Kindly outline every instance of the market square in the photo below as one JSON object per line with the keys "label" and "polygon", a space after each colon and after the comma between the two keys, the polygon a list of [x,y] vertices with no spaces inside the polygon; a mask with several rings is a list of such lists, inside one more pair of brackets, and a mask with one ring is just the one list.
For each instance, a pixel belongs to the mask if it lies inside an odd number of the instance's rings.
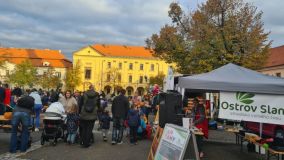
{"label": "market square", "polygon": [[281,0],[267,1],[243,0],[193,0],[185,1],[159,0],[150,2],[141,0],[133,1],[116,1],[112,0],[100,1],[85,0],[39,1],[29,0],[25,1],[8,1],[0,5],[0,81],[0,159],[6,160],[53,159],[123,159],[174,160],[239,160],[253,159],[274,160],[284,159],[284,33],[281,15],[284,4]]}

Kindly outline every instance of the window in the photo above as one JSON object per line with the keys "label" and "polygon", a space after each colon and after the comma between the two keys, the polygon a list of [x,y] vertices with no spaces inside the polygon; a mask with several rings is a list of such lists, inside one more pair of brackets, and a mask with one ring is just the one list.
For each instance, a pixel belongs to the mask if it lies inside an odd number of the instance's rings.
{"label": "window", "polygon": [[279,73],[276,73],[277,78],[278,77],[281,77],[281,73],[277,72]]}
{"label": "window", "polygon": [[154,64],[151,64],[151,71],[154,71]]}
{"label": "window", "polygon": [[127,92],[130,97],[131,94],[131,89],[128,89]]}
{"label": "window", "polygon": [[145,81],[147,84],[148,80],[148,77],[146,76],[144,76]]}
{"label": "window", "polygon": [[140,64],[140,70],[143,70],[143,64]]}
{"label": "window", "polygon": [[107,67],[110,68],[111,68],[111,62],[108,62]]}
{"label": "window", "polygon": [[140,76],[139,81],[139,83],[143,83],[143,76]]}
{"label": "window", "polygon": [[56,72],[55,75],[56,76],[59,78],[61,78],[61,72]]}
{"label": "window", "polygon": [[86,68],[85,71],[85,79],[91,79],[91,69],[90,68]]}
{"label": "window", "polygon": [[121,74],[118,74],[118,82],[121,82]]}
{"label": "window", "polygon": [[133,63],[129,63],[129,70],[133,70]]}
{"label": "window", "polygon": [[129,81],[127,82],[132,83],[132,75],[129,76]]}
{"label": "window", "polygon": [[122,63],[120,61],[118,68],[121,69],[122,69]]}
{"label": "window", "polygon": [[110,74],[107,74],[107,82],[110,82]]}

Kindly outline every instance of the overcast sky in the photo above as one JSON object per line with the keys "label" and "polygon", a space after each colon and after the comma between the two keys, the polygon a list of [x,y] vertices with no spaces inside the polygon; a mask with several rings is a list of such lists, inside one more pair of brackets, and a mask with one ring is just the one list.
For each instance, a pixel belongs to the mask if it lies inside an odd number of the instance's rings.
{"label": "overcast sky", "polygon": [[[85,46],[97,43],[112,44],[135,45],[145,46],[145,39],[153,34],[158,32],[163,25],[170,22],[168,15],[169,4],[174,0],[0,0],[0,45],[5,47],[28,48],[46,48],[60,50],[71,60],[73,52]],[[266,31],[272,31],[269,37],[273,42],[272,47],[284,45],[284,22],[283,18],[284,12],[284,0],[245,0],[252,3],[264,12],[263,15],[264,26]],[[194,10],[198,4],[206,0],[176,0],[188,10]]]}

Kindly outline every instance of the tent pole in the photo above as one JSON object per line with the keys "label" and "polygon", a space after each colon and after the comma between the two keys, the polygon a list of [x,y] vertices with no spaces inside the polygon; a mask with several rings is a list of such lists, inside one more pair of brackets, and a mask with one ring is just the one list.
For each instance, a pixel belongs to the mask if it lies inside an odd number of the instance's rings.
{"label": "tent pole", "polygon": [[262,137],[263,125],[263,123],[260,123],[260,127],[259,125],[260,130],[259,135],[261,139]]}

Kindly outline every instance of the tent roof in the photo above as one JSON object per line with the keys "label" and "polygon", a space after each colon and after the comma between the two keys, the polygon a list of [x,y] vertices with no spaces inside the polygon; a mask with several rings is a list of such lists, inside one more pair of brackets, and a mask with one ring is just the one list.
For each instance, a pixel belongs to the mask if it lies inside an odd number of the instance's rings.
{"label": "tent roof", "polygon": [[252,92],[256,93],[279,94],[284,94],[284,80],[283,78],[268,76],[252,70],[230,63],[226,65],[207,73],[200,74],[192,76],[182,77],[180,79],[178,85],[183,88],[193,89],[210,90],[231,91]]}

